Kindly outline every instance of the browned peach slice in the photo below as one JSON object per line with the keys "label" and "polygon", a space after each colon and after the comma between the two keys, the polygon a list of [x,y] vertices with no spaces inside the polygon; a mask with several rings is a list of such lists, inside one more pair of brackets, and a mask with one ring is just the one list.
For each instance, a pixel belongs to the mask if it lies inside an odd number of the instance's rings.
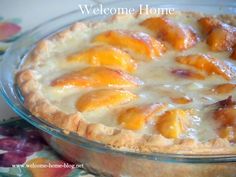
{"label": "browned peach slice", "polygon": [[234,60],[236,60],[236,47],[234,47],[234,49],[230,57]]}
{"label": "browned peach slice", "polygon": [[157,37],[162,39],[162,40],[166,41],[172,45],[175,49],[180,50],[184,50],[189,48],[193,46],[197,43],[198,39],[197,35],[196,34],[192,29],[188,27],[184,27],[181,25],[175,24],[173,23],[169,20],[165,18],[161,17],[153,17],[145,20],[139,24],[153,31],[157,34]]}
{"label": "browned peach slice", "polygon": [[225,126],[227,127],[222,127],[220,128],[218,133],[221,138],[224,138],[231,142],[235,142],[236,140],[236,128],[231,126]]}
{"label": "browned peach slice", "polygon": [[187,104],[193,101],[192,100],[192,99],[186,96],[181,97],[171,98],[172,102],[178,104]]}
{"label": "browned peach slice", "polygon": [[216,28],[208,35],[207,39],[207,43],[212,51],[227,51],[231,50],[231,49],[236,43],[236,33],[233,33],[233,32],[223,28]]}
{"label": "browned peach slice", "polygon": [[117,48],[111,46],[103,45],[98,45],[100,46],[95,46],[84,51],[71,55],[66,59],[71,62],[85,61],[90,64],[96,66],[105,66],[112,67],[118,69],[124,70],[129,72],[133,72],[136,68],[137,65],[136,65],[135,61],[131,58],[129,54]]}
{"label": "browned peach slice", "polygon": [[138,97],[134,94],[128,91],[115,89],[114,90],[110,89],[100,89],[102,90],[97,90],[89,92],[81,96],[78,100],[76,104],[76,107],[80,112],[89,111],[103,107],[105,107],[117,105],[128,102]]}
{"label": "browned peach slice", "polygon": [[223,108],[217,109],[214,113],[214,117],[221,125],[226,126],[232,126],[236,125],[236,109],[232,107],[225,107],[227,108]]}
{"label": "browned peach slice", "polygon": [[103,87],[107,86],[112,87],[135,87],[142,84],[143,82],[137,78],[126,73],[120,70],[115,70],[110,68],[102,67],[87,67],[87,68],[77,71],[72,72],[64,75],[54,80],[51,84],[52,86],[63,87],[67,86],[86,87]]}
{"label": "browned peach slice", "polygon": [[233,100],[232,96],[228,96],[226,99],[220,100],[212,104],[210,104],[216,108],[216,110],[224,108],[230,108],[235,107],[236,103],[236,101]]}
{"label": "browned peach slice", "polygon": [[186,130],[189,123],[188,116],[188,112],[184,110],[180,109],[175,109],[167,111],[164,114],[158,117],[158,120],[156,124],[156,128],[159,133],[167,138],[179,138],[182,133],[184,133]]}
{"label": "browned peach slice", "polygon": [[162,104],[151,104],[147,105],[130,108],[121,113],[119,117],[118,118],[118,123],[122,125],[124,128],[132,130],[139,130],[143,128],[146,122],[152,118],[154,114],[163,111],[165,108],[166,110],[166,105]]}
{"label": "browned peach slice", "polygon": [[227,83],[225,84],[220,84],[216,86],[216,87],[212,89],[212,91],[218,94],[224,94],[232,92],[235,88],[236,86],[235,84]]}
{"label": "browned peach slice", "polygon": [[93,41],[96,42],[100,42],[105,43],[124,49],[128,49],[133,51],[138,54],[146,56],[147,58],[152,59],[161,56],[166,50],[165,46],[159,41],[158,41],[146,33],[134,31],[119,30],[115,30],[113,31],[107,31],[100,34],[95,37]]}
{"label": "browned peach slice", "polygon": [[200,24],[201,29],[204,34],[208,34],[215,28],[221,26],[221,22],[218,20],[212,17],[202,17],[204,18],[200,18],[198,21],[199,26]]}
{"label": "browned peach slice", "polygon": [[236,43],[236,29],[235,27],[222,22],[221,21],[211,17],[204,17],[198,20],[198,22],[202,29],[203,33],[208,35],[207,38],[207,43],[212,51],[230,51],[232,48]]}
{"label": "browned peach slice", "polygon": [[201,74],[203,73],[198,73],[194,71],[186,69],[175,69],[170,72],[176,76],[177,76],[181,78],[190,79],[203,80],[205,79],[205,75]]}
{"label": "browned peach slice", "polygon": [[210,57],[211,56],[201,54],[198,54],[194,55],[180,56],[176,58],[176,61],[182,64],[191,66],[203,71],[207,72],[209,75],[214,74],[214,73],[223,77],[228,80],[229,80],[236,76],[236,72],[234,68],[235,67],[233,67],[227,63],[218,59]]}

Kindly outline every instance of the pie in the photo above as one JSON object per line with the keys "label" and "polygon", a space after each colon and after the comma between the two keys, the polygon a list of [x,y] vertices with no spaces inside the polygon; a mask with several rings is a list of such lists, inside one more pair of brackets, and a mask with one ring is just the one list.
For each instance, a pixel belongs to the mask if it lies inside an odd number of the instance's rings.
{"label": "pie", "polygon": [[32,51],[16,75],[16,80],[24,98],[25,107],[34,115],[62,129],[66,132],[75,132],[79,135],[93,141],[99,142],[116,149],[140,152],[154,152],[200,154],[231,154],[236,152],[236,104],[235,100],[236,90],[236,17],[232,15],[209,16],[204,14],[189,12],[176,12],[172,15],[164,15],[160,16],[137,13],[129,15],[116,15],[105,21],[97,22],[79,22],[74,24],[69,28],[50,37],[40,41]]}

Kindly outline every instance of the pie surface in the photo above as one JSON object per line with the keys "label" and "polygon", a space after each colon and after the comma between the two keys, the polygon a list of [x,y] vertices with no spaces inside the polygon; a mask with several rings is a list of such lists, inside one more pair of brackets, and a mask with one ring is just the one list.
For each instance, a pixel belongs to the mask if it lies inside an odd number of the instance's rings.
{"label": "pie surface", "polygon": [[38,43],[16,76],[17,83],[25,99],[25,104],[32,114],[41,118],[65,130],[76,132],[80,135],[92,140],[103,143],[114,148],[142,152],[188,153],[192,154],[203,153],[235,153],[236,133],[236,105],[234,101],[236,93],[236,26],[235,16],[224,15],[215,17],[201,14],[185,12],[177,12],[173,15],[165,16],[142,15],[138,14],[130,15],[117,15],[106,21],[93,23],[77,23],[68,29]]}

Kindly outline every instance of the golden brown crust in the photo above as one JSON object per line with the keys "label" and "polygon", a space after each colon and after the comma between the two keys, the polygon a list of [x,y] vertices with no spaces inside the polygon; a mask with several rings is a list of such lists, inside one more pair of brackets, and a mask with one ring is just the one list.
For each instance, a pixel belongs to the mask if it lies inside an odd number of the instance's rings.
{"label": "golden brown crust", "polygon": [[[236,149],[235,146],[231,145],[227,140],[221,139],[212,140],[204,143],[189,139],[180,140],[168,139],[160,135],[141,135],[129,130],[121,129],[110,127],[100,124],[94,124],[88,123],[84,120],[79,112],[72,114],[66,114],[61,111],[51,103],[49,101],[40,91],[40,84],[37,78],[38,72],[34,69],[45,61],[43,56],[52,51],[56,44],[60,42],[62,43],[66,39],[71,37],[71,33],[76,32],[80,32],[87,29],[94,29],[99,28],[100,25],[104,23],[109,23],[122,20],[128,18],[136,18],[143,15],[137,14],[133,15],[118,15],[114,16],[105,22],[93,23],[82,23],[80,22],[75,24],[71,27],[47,39],[40,41],[30,55],[20,71],[16,74],[16,81],[25,99],[25,105],[34,116],[39,117],[58,127],[68,131],[76,132],[80,135],[94,141],[100,142],[117,149],[144,152],[157,152],[176,153],[199,154],[199,153],[206,154],[218,154],[235,153]],[[226,21],[235,24],[235,16],[227,15],[218,17]],[[190,12],[185,15],[200,17],[205,16],[202,14]]]}

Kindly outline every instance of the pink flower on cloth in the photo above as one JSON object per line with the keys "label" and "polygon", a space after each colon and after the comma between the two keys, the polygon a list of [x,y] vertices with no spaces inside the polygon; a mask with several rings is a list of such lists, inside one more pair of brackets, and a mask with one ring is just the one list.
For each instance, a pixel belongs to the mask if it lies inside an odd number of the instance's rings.
{"label": "pink flower on cloth", "polygon": [[14,36],[18,33],[20,32],[21,28],[19,25],[13,23],[7,22],[0,22],[0,41],[6,40]]}
{"label": "pink flower on cloth", "polygon": [[5,153],[1,153],[0,156],[0,167],[12,167],[12,165],[18,164],[22,164],[26,162],[26,158],[34,153],[39,151],[42,150],[45,143],[37,130],[30,130],[26,131],[16,127],[0,127],[0,135],[2,136],[0,139],[0,150],[6,151]]}

